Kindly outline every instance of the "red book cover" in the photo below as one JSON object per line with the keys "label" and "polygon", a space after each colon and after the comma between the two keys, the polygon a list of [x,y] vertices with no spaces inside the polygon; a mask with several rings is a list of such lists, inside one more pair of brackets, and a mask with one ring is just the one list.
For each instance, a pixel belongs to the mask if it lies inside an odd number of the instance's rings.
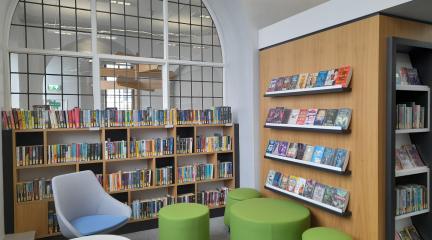
{"label": "red book cover", "polygon": [[74,108],[74,115],[75,127],[78,128],[80,127],[80,109],[78,108]]}
{"label": "red book cover", "polygon": [[297,120],[296,124],[299,125],[304,125],[307,117],[308,110],[306,109],[300,109],[300,110]]}
{"label": "red book cover", "polygon": [[343,85],[341,86],[346,87],[348,86],[351,79],[352,73],[352,67],[350,66],[344,66],[338,69],[338,73],[335,79],[335,84],[338,85]]}

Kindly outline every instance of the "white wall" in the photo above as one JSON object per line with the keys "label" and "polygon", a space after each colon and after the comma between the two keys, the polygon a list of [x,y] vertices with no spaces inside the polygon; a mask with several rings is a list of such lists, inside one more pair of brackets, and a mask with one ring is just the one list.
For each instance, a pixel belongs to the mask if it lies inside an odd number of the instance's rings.
{"label": "white wall", "polygon": [[224,52],[225,76],[225,80],[224,84],[226,105],[231,106],[234,116],[234,120],[239,123],[240,127],[239,139],[240,147],[240,182],[241,186],[259,188],[260,166],[259,147],[258,124],[258,107],[259,103],[258,90],[258,40],[257,29],[252,26],[247,20],[246,14],[238,1],[226,0],[206,0],[206,4],[214,19],[220,36]]}
{"label": "white wall", "polygon": [[404,3],[412,1],[413,0],[332,0],[322,4],[274,24],[259,30],[259,49],[263,48],[292,39],[306,34],[314,32],[361,17]]}

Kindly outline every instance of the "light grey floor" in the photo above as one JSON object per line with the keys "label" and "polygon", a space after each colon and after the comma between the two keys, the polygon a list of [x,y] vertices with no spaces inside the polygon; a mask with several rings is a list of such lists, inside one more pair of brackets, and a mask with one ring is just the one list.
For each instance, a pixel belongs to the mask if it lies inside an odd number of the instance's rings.
{"label": "light grey floor", "polygon": [[[219,218],[214,218],[210,219],[210,230],[211,240],[229,240],[229,234],[223,222],[223,217],[217,217]],[[159,238],[159,229],[152,229],[154,230],[150,230],[132,233],[127,234],[123,235],[131,240],[158,240]]]}

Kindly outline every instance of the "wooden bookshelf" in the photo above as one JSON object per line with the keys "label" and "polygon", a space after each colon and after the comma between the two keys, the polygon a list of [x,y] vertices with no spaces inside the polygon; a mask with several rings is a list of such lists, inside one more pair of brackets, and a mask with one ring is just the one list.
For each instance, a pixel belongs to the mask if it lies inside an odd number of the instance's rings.
{"label": "wooden bookshelf", "polygon": [[[12,146],[11,150],[13,183],[13,208],[14,232],[22,232],[35,229],[37,238],[42,238],[59,235],[58,233],[48,234],[48,205],[53,203],[53,199],[45,199],[23,202],[18,202],[16,185],[20,182],[30,181],[36,178],[43,177],[50,179],[58,174],[74,172],[84,170],[92,170],[98,174],[102,174],[104,179],[104,188],[107,189],[107,175],[116,171],[112,169],[121,170],[124,166],[126,171],[137,164],[142,168],[152,169],[152,185],[147,187],[127,189],[107,192],[119,200],[129,204],[136,199],[146,199],[147,194],[160,194],[161,198],[169,194],[177,199],[178,189],[190,185],[197,202],[197,193],[203,190],[211,190],[223,186],[232,189],[238,187],[238,177],[236,173],[236,157],[236,126],[232,124],[190,124],[186,125],[151,126],[137,127],[88,128],[68,129],[44,129],[10,130]],[[101,160],[72,162],[23,166],[17,166],[15,146],[25,146],[28,136],[35,136],[38,145],[44,145],[44,163],[47,163],[48,156],[47,152],[49,144],[63,144],[92,142],[96,143],[95,139],[102,144],[102,154],[106,153],[104,141],[110,136],[116,136],[116,134],[124,138],[128,148],[127,158],[119,159],[108,159],[104,155]],[[189,133],[194,140],[193,153],[185,154],[176,154],[176,141],[174,141],[174,154],[143,157],[132,157],[129,151],[131,136],[144,136],[136,139],[144,139],[174,137],[180,136],[178,130]],[[209,163],[214,164],[214,179],[185,183],[178,183],[177,168],[185,161],[192,162]],[[226,136],[231,136],[232,142],[232,150],[213,152],[196,152],[197,147],[196,136],[212,136],[214,132]],[[155,171],[161,161],[172,163],[174,181],[168,185],[156,185]],[[233,162],[233,177],[225,178],[219,178],[218,160]],[[149,218],[145,219],[131,219],[128,223],[134,223],[154,220],[158,218]],[[221,209],[225,206],[210,206],[211,211],[216,211]],[[82,135],[81,140],[76,142],[77,138]],[[32,141],[27,145],[37,145]],[[32,218],[23,217],[31,214]],[[59,138],[62,142],[56,142]]]}

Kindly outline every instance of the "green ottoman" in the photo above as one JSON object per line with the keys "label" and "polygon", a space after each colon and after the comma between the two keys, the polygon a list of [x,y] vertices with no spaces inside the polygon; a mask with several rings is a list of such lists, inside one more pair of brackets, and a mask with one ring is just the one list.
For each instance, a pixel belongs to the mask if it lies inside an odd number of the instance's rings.
{"label": "green ottoman", "polygon": [[338,230],[330,228],[322,227],[318,227],[316,228],[312,228],[304,232],[302,236],[302,240],[348,240],[352,240],[352,238],[346,234]]}
{"label": "green ottoman", "polygon": [[160,240],[209,240],[210,236],[209,229],[209,208],[203,205],[194,203],[182,203],[163,207],[159,213],[159,230]]}
{"label": "green ottoman", "polygon": [[224,222],[226,226],[230,226],[230,208],[231,208],[233,204],[249,199],[256,198],[260,198],[261,194],[256,190],[251,188],[238,188],[228,192],[227,202],[226,204],[224,216]]}
{"label": "green ottoman", "polygon": [[302,205],[293,202],[267,198],[255,198],[236,203],[231,209],[231,222],[230,226],[231,232],[231,240],[300,240],[303,232],[310,227],[310,211]]}

